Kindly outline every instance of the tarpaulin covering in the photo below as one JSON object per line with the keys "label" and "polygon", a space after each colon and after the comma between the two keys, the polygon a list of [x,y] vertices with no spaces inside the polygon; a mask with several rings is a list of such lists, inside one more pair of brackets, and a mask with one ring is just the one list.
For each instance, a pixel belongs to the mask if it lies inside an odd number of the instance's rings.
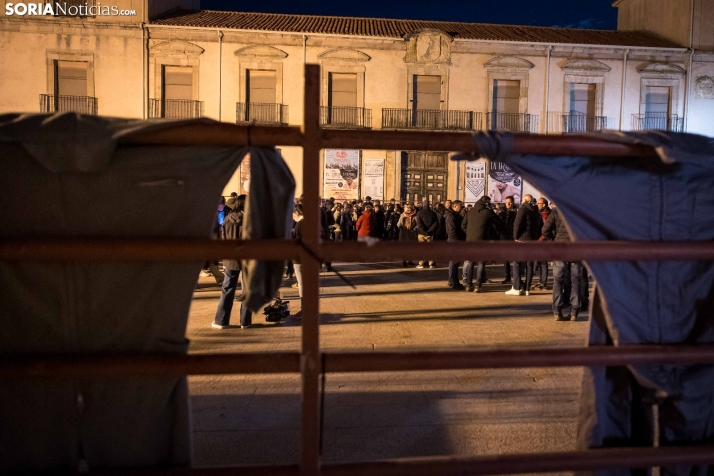
{"label": "tarpaulin covering", "polygon": [[[163,237],[209,238],[220,194],[245,154],[250,152],[253,181],[247,206],[246,227],[250,238],[289,238],[295,181],[274,147],[215,147],[125,146],[119,141],[134,134],[211,121],[138,121],[63,114],[50,115],[1,115],[0,125],[0,238],[82,237],[148,238]],[[81,353],[100,353],[187,352],[188,342],[185,336],[189,308],[201,262],[136,263],[32,262],[0,263],[0,353],[9,355]],[[190,425],[186,377],[119,378],[102,380],[0,381],[0,470],[65,470],[190,464]],[[268,262],[246,262],[247,302],[254,312],[276,293],[283,266]]]}
{"label": "tarpaulin covering", "polygon": [[[510,134],[480,133],[474,136],[478,149],[488,158],[502,160],[556,203],[564,215],[574,240],[614,240],[693,241],[714,239],[714,140],[703,136],[660,132],[628,133],[609,132],[590,135],[601,140],[654,146],[660,158],[599,157],[516,155],[509,152],[513,138]],[[652,446],[655,439],[654,415],[658,415],[659,446],[713,442],[714,438],[714,365],[645,365],[625,368],[594,368],[585,370],[581,403],[578,444],[581,449],[618,446]],[[687,261],[594,261],[587,264],[599,285],[591,309],[590,345],[714,343],[714,263]],[[707,474],[708,467],[684,467],[662,468],[663,474]],[[604,474],[629,474],[628,470],[600,472]],[[461,155],[454,159],[475,159]]]}

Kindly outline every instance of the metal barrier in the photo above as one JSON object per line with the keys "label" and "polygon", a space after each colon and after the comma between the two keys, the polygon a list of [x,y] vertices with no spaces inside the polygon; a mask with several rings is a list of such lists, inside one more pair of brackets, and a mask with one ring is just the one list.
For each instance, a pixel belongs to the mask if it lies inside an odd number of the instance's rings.
{"label": "metal barrier", "polygon": [[[320,464],[320,377],[323,372],[357,372],[572,366],[615,366],[658,363],[691,364],[714,362],[714,345],[687,346],[671,345],[554,349],[440,352],[321,353],[319,345],[319,273],[321,261],[358,261],[366,259],[455,259],[467,255],[476,260],[714,260],[714,242],[682,243],[652,242],[596,242],[521,244],[504,242],[484,243],[436,243],[422,244],[382,243],[369,247],[361,243],[321,243],[319,235],[319,183],[320,149],[325,148],[444,150],[476,152],[471,133],[395,131],[320,130],[320,67],[305,65],[304,129],[233,125],[224,123],[178,127],[124,140],[132,145],[290,145],[303,147],[303,243],[276,240],[227,242],[189,239],[45,239],[0,241],[0,261],[184,261],[229,258],[281,260],[299,258],[303,266],[302,352],[241,353],[200,355],[98,355],[10,356],[0,357],[0,379],[100,377],[123,375],[181,375],[301,372],[302,380],[301,448],[299,465],[235,467],[226,468],[126,470],[125,474],[180,474],[203,475],[244,474],[359,475],[487,475],[617,468],[639,468],[663,465],[714,463],[714,446],[651,448],[623,448],[540,454],[517,454],[471,457],[422,457],[370,462]],[[656,157],[655,150],[646,146],[613,143],[578,135],[546,136],[515,134],[512,152],[554,155]]]}

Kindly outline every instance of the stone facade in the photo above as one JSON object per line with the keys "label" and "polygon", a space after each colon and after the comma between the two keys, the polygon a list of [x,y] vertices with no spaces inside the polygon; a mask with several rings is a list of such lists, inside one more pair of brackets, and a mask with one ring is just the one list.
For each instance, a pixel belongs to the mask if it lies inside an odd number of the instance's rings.
{"label": "stone facade", "polygon": [[[671,87],[671,114],[684,117],[687,131],[714,136],[714,104],[713,97],[714,54],[674,47],[636,47],[601,45],[542,43],[464,39],[441,30],[420,29],[402,38],[369,37],[365,36],[160,25],[135,17],[123,22],[91,18],[4,17],[5,0],[0,0],[0,45],[0,112],[38,112],[39,95],[55,93],[55,61],[80,61],[88,63],[87,94],[96,98],[99,115],[133,118],[149,118],[149,100],[162,97],[162,68],[167,65],[184,67],[191,71],[191,96],[202,103],[202,115],[225,122],[239,121],[237,104],[247,102],[247,70],[275,70],[275,102],[287,106],[290,125],[301,125],[303,110],[303,64],[321,64],[323,73],[323,104],[327,104],[330,73],[354,73],[357,79],[357,106],[371,110],[371,127],[378,130],[383,124],[383,109],[410,110],[415,96],[413,79],[419,75],[437,76],[440,80],[439,110],[480,113],[477,129],[486,127],[486,113],[494,110],[494,80],[519,80],[518,114],[532,116],[529,132],[564,133],[563,114],[569,113],[571,83],[594,84],[595,115],[602,118],[607,129],[631,130],[635,116],[645,112],[647,86]],[[361,157],[385,159],[384,199],[403,196],[404,150],[363,151]],[[465,165],[447,164],[447,197],[464,199]],[[139,16],[182,4],[178,1],[157,3],[135,0],[117,0],[137,9]],[[301,193],[301,148],[287,147],[281,150],[298,182],[297,194]],[[227,193],[238,189],[238,176],[226,188]]]}

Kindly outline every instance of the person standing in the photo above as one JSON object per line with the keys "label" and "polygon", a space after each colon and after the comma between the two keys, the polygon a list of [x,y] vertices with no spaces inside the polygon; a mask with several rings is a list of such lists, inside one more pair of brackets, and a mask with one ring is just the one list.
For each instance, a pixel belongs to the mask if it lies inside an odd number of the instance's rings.
{"label": "person standing", "polygon": [[[517,209],[515,205],[515,200],[513,196],[508,196],[505,200],[505,207],[502,211],[499,217],[504,225],[504,230],[500,237],[501,240],[512,241],[514,240],[513,233],[515,220],[517,213]],[[511,273],[512,263],[508,261],[504,263],[505,278],[500,284],[508,284],[512,283]]]}
{"label": "person standing", "polygon": [[[526,194],[518,211],[514,223],[514,238],[516,242],[531,241],[535,241],[540,238],[542,229],[542,220],[540,215],[536,209],[533,202],[533,198],[530,194]],[[514,285],[511,290],[505,292],[508,295],[530,295],[530,290],[533,274],[533,261],[526,262],[513,262]],[[525,271],[525,286],[522,278]]]}
{"label": "person standing", "polygon": [[[230,329],[230,320],[238,279],[240,274],[242,292],[245,293],[245,275],[241,271],[241,264],[240,260],[227,259],[223,260],[224,268],[224,279],[222,285],[221,293],[214,321],[211,326],[217,329]],[[220,236],[221,240],[241,240],[246,195],[239,195],[232,203],[233,207],[225,217]],[[240,312],[240,327],[244,329],[250,327],[252,322],[252,315],[244,301],[241,301]]]}
{"label": "person standing", "polygon": [[[542,290],[546,288],[548,276],[548,261],[544,261],[540,262],[537,262],[536,267],[539,274],[539,283],[535,287]],[[551,212],[547,199],[543,197],[540,197],[537,202],[537,207],[542,219],[542,223],[544,224]],[[546,240],[545,236],[541,233],[540,241]]]}
{"label": "person standing", "polygon": [[[553,264],[553,273],[554,277],[552,310],[556,320],[563,321],[569,320],[576,321],[581,307],[581,295],[580,290],[582,266],[582,262],[571,262],[555,261]],[[543,236],[554,238],[554,241],[571,241],[570,235],[563,219],[557,207],[552,205],[551,212],[543,228]],[[570,310],[568,318],[563,316],[563,310],[566,305],[564,297],[567,286],[571,289],[569,298]],[[570,280],[569,287],[565,281],[567,274],[569,274]]]}
{"label": "person standing", "polygon": [[[447,237],[447,242],[454,242],[465,241],[466,234],[461,225],[464,217],[460,214],[462,206],[462,202],[458,200],[451,202],[451,207],[447,208],[445,212],[445,225]],[[460,283],[458,275],[458,269],[461,263],[452,261],[449,263],[448,286],[455,290],[462,290],[466,288]]]}
{"label": "person standing", "polygon": [[[505,233],[504,226],[490,207],[490,196],[484,196],[480,198],[462,221],[462,228],[466,233],[466,242],[474,242],[488,240],[494,238],[496,233]],[[472,260],[464,262],[464,272],[465,278],[464,285],[467,292],[481,292],[485,279],[485,262],[483,261],[476,263]],[[474,264],[477,264],[476,276],[477,275],[475,286],[473,284]]]}
{"label": "person standing", "polygon": [[375,199],[374,211],[375,221],[375,232],[374,236],[381,240],[385,239],[385,212],[381,204]]}
{"label": "person standing", "polygon": [[357,221],[355,225],[355,228],[357,232],[357,241],[369,241],[368,237],[374,238],[376,231],[376,221],[374,211],[370,202],[365,208],[362,214]]}
{"label": "person standing", "polygon": [[[416,220],[416,213],[412,205],[408,204],[404,207],[404,211],[401,215],[398,222],[399,233],[398,238],[400,242],[418,242],[418,236]],[[415,264],[411,261],[403,261],[403,266],[405,267]]]}
{"label": "person standing", "polygon": [[[300,242],[302,241],[303,208],[301,204],[296,204],[293,213],[293,219],[295,223],[292,233],[293,240]],[[300,310],[293,314],[293,317],[298,318],[302,317],[303,282],[302,275],[301,264],[298,259],[294,263],[294,267],[300,303]]]}
{"label": "person standing", "polygon": [[[429,201],[425,200],[422,203],[423,208],[416,214],[416,220],[418,235],[418,242],[432,242],[438,231],[439,223],[438,216],[430,207]],[[430,268],[434,268],[435,264],[434,260],[429,260],[428,264]],[[424,268],[424,261],[419,261],[417,268],[421,269]]]}

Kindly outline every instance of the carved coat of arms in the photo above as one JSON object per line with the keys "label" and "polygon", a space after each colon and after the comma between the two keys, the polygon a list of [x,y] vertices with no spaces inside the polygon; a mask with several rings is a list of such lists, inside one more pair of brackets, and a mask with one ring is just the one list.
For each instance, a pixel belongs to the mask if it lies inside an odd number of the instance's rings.
{"label": "carved coat of arms", "polygon": [[695,97],[698,99],[714,99],[714,78],[707,76],[702,76],[696,79],[695,88]]}

